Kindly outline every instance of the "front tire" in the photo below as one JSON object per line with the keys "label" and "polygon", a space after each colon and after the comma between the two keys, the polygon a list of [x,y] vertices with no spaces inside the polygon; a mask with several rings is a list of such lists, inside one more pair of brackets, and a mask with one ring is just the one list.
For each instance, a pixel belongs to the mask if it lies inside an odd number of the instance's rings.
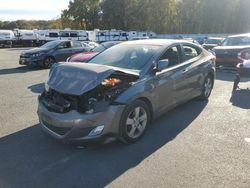
{"label": "front tire", "polygon": [[47,57],[44,59],[43,66],[44,64],[44,68],[51,68],[52,65],[56,62],[54,58],[52,57]]}
{"label": "front tire", "polygon": [[150,111],[148,105],[144,102],[140,100],[136,100],[131,104],[126,107],[122,115],[121,121],[120,134],[120,140],[125,143],[133,143],[139,140],[144,134],[151,120],[151,116]]}
{"label": "front tire", "polygon": [[202,92],[199,98],[202,100],[206,100],[210,97],[213,87],[214,82],[212,77],[213,76],[209,75],[205,78],[204,82]]}

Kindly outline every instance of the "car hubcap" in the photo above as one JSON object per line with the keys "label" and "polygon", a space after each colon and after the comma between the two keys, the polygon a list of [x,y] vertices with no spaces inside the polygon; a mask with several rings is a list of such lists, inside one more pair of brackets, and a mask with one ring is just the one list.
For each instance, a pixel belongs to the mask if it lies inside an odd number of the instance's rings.
{"label": "car hubcap", "polygon": [[129,114],[127,119],[126,122],[126,127],[127,135],[132,138],[138,138],[144,131],[146,127],[148,118],[145,109],[141,107],[137,107]]}
{"label": "car hubcap", "polygon": [[212,87],[212,80],[209,78],[207,78],[204,87],[205,85],[205,89],[204,93],[207,98],[210,94]]}

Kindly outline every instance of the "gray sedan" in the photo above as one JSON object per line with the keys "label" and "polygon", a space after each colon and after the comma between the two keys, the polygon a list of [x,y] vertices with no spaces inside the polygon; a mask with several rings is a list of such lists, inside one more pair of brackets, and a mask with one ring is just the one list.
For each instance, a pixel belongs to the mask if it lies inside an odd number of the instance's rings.
{"label": "gray sedan", "polygon": [[77,53],[89,51],[91,47],[84,47],[82,43],[78,41],[60,40],[56,40],[58,41],[52,41],[47,43],[40,47],[31,49],[29,50],[23,51],[20,56],[19,64],[24,65],[42,66],[46,68],[50,68],[54,63],[62,61],[66,61],[67,58]]}
{"label": "gray sedan", "polygon": [[134,143],[142,137],[151,121],[178,105],[194,98],[198,98],[204,100],[208,99],[213,87],[215,75],[215,57],[210,53],[199,46],[186,41],[153,39],[149,40],[130,41],[122,43],[110,48],[99,54],[85,64],[73,63],[59,63],[52,67],[49,78],[43,93],[39,98],[38,116],[44,131],[53,137],[60,140],[68,142],[80,142],[101,141],[105,143],[115,139],[118,139],[126,143]]}

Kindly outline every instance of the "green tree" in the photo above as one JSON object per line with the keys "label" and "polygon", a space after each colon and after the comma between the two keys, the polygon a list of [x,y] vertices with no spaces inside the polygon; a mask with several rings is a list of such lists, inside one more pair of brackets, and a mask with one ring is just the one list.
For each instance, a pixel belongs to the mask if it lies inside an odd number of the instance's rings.
{"label": "green tree", "polygon": [[[70,1],[69,4],[68,9],[62,11],[62,13],[61,18],[63,23],[64,21],[71,26],[72,25],[76,28],[88,29],[93,29],[96,27],[98,27],[99,22],[100,4],[99,0],[72,0],[74,1]],[[65,23],[62,24],[65,25]]]}

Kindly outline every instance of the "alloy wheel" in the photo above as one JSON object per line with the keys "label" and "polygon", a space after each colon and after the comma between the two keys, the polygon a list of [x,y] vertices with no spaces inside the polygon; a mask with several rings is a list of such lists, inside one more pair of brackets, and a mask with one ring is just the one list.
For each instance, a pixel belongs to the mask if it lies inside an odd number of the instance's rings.
{"label": "alloy wheel", "polygon": [[205,82],[204,87],[204,93],[205,97],[208,97],[210,95],[212,88],[212,84],[213,86],[212,81],[210,77],[208,77]]}
{"label": "alloy wheel", "polygon": [[143,133],[146,127],[148,121],[148,117],[146,112],[144,108],[142,107],[136,107],[130,112],[126,120],[126,127],[127,135],[131,138],[135,139],[141,136]]}

